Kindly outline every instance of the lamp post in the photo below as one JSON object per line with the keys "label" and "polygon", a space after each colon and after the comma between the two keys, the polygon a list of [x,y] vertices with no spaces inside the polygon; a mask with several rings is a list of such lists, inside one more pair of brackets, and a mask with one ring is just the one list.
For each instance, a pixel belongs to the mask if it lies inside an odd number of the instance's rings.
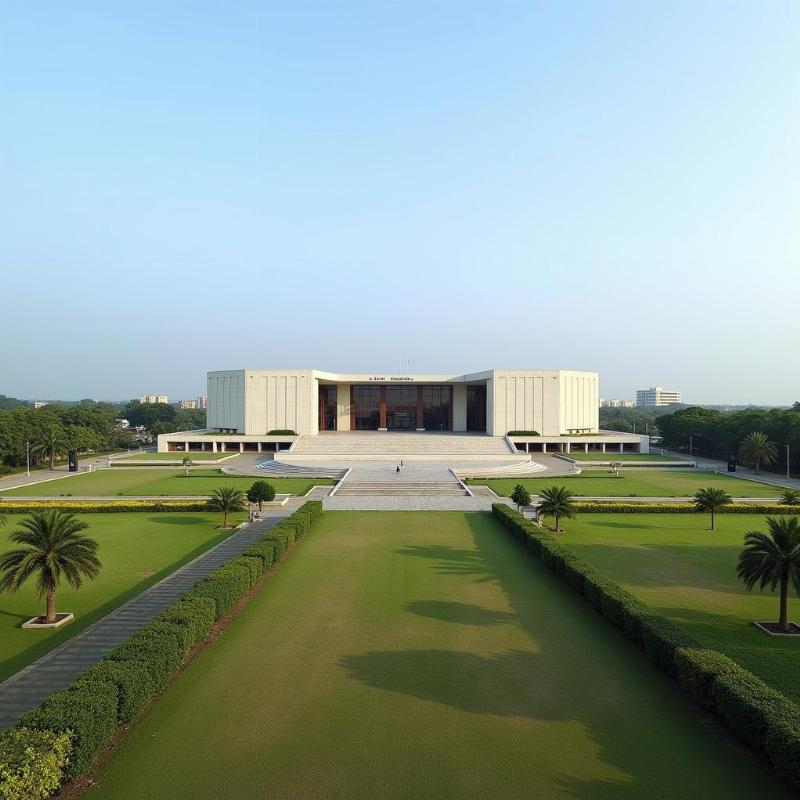
{"label": "lamp post", "polygon": [[30,477],[30,442],[26,440],[26,473],[27,477]]}
{"label": "lamp post", "polygon": [[786,451],[786,477],[788,481],[790,478],[790,446],[788,443],[785,445]]}
{"label": "lamp post", "polygon": [[692,452],[692,435],[690,435],[689,438],[689,457],[691,460]]}

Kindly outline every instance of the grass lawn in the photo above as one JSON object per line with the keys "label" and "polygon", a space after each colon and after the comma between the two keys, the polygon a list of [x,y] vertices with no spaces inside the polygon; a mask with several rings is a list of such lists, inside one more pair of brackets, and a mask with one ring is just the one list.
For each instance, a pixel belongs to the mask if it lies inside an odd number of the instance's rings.
{"label": "grass lawn", "polygon": [[777,487],[722,475],[692,471],[675,470],[671,471],[662,470],[627,472],[623,469],[618,478],[611,475],[607,469],[585,470],[577,476],[530,478],[487,479],[473,478],[465,482],[489,485],[498,495],[509,496],[517,484],[523,484],[532,494],[536,494],[540,489],[555,485],[565,486],[577,495],[610,497],[643,496],[673,497],[678,496],[692,496],[698,489],[713,486],[724,489],[734,497],[777,497],[781,490]]}
{"label": "grass lawn", "polygon": [[[178,514],[113,513],[77,515],[90,525],[85,532],[99,542],[98,556],[104,565],[97,578],[86,582],[79,592],[65,585],[59,591],[57,597],[58,610],[75,612],[75,621],[56,631],[22,630],[20,624],[44,610],[44,602],[35,599],[32,581],[15,594],[0,593],[0,681],[9,676],[127,600],[228,536],[230,532],[215,530],[222,522],[221,515],[205,513]],[[0,553],[17,546],[9,542],[9,535],[21,517],[12,516],[5,527],[0,530]],[[235,516],[236,522],[247,517],[243,513]]]}
{"label": "grass lawn", "polygon": [[672,462],[684,460],[689,460],[655,454],[627,453],[604,453],[600,452],[590,453],[580,453],[572,452],[564,455],[569,458],[579,461],[620,461],[624,463],[629,462]]}
{"label": "grass lawn", "polygon": [[314,485],[331,485],[335,481],[324,478],[280,478],[249,476],[230,476],[217,469],[193,469],[187,477],[184,470],[172,472],[161,469],[133,468],[129,469],[113,468],[35,484],[23,487],[8,489],[0,493],[16,496],[60,496],[68,494],[74,496],[186,496],[209,495],[213,490],[222,486],[233,486],[246,492],[255,480],[266,480],[274,486],[277,493],[304,494]]}
{"label": "grass lawn", "polygon": [[[735,566],[747,530],[767,530],[761,515],[718,515],[716,532],[709,531],[709,515],[661,514],[585,514],[563,523],[566,533],[559,540],[569,545],[580,555],[663,613],[684,625],[700,640],[726,654],[778,689],[800,702],[800,641],[767,636],[750,625],[752,620],[776,620],[778,615],[778,595],[756,590],[749,592],[737,578]],[[790,618],[800,623],[800,600],[790,594]]]}
{"label": "grass lawn", "polygon": [[[188,453],[180,452],[170,452],[166,453],[154,452],[143,453],[112,459],[112,463],[116,463],[123,464],[127,461],[172,461],[181,462]],[[216,461],[222,458],[239,455],[239,453],[216,453],[205,451],[207,452],[192,452],[188,454],[193,461]],[[233,459],[231,459],[225,463],[232,463]]]}
{"label": "grass lawn", "polygon": [[118,744],[90,790],[91,798],[122,800],[156,797],[186,800],[437,798],[582,798],[586,800],[641,800],[645,798],[714,798],[789,797],[767,769],[725,743],[691,711],[677,688],[520,547],[490,515],[443,512],[330,512],[223,634],[204,650]]}

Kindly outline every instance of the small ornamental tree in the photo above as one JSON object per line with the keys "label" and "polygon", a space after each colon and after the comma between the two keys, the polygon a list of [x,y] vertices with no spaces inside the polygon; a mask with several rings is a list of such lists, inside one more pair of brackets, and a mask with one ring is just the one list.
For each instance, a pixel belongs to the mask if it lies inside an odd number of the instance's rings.
{"label": "small ornamental tree", "polygon": [[612,461],[609,465],[611,471],[615,477],[620,477],[620,471],[624,464],[620,461]]}
{"label": "small ornamental tree", "polygon": [[562,517],[571,518],[575,517],[575,507],[572,499],[575,494],[563,486],[553,486],[540,491],[541,502],[538,507],[537,511],[540,516],[555,516],[555,527],[554,532],[561,532],[560,521]]}
{"label": "small ornamental tree", "polygon": [[193,464],[191,457],[187,455],[182,459],[182,463],[185,469],[185,476],[188,477],[189,473],[189,469]]}
{"label": "small ornamental tree", "polygon": [[228,528],[227,518],[230,513],[245,510],[246,502],[245,496],[240,490],[230,486],[223,486],[213,491],[208,502],[209,509],[223,513],[223,528]]}
{"label": "small ornamental tree", "polygon": [[530,505],[531,501],[531,496],[526,487],[521,484],[517,484],[514,489],[510,497],[517,507],[517,511],[520,511],[521,507]]}
{"label": "small ornamental tree", "polygon": [[711,516],[711,530],[715,530],[715,517],[716,513],[724,511],[725,506],[729,505],[732,501],[732,497],[724,490],[716,487],[707,487],[709,488],[699,489],[694,496],[693,501],[696,511],[701,512],[710,512]]}
{"label": "small ornamental tree", "polygon": [[260,512],[262,509],[262,502],[270,502],[274,500],[276,493],[274,486],[263,480],[259,480],[254,482],[247,492],[247,500],[251,503],[257,504]]}
{"label": "small ornamental tree", "polygon": [[751,531],[745,534],[745,546],[738,558],[737,573],[750,591],[757,582],[762,590],[767,586],[773,591],[779,585],[780,591],[779,627],[782,632],[790,632],[788,622],[788,599],[789,583],[800,595],[800,522],[797,517],[767,517],[766,522],[770,532]]}

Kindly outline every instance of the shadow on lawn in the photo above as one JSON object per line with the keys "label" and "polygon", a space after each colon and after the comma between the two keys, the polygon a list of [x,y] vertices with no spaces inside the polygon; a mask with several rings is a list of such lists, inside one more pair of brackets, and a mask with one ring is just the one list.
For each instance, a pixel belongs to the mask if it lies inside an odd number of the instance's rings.
{"label": "shadow on lawn", "polygon": [[148,522],[151,522],[160,524],[184,526],[189,525],[200,525],[209,523],[209,519],[197,516],[189,516],[170,513],[164,513],[148,517]]}
{"label": "shadow on lawn", "polygon": [[507,612],[484,608],[475,605],[451,601],[435,601],[418,601],[406,604],[406,610],[422,616],[449,622],[467,625],[492,625],[508,622],[515,619],[515,615]]}
{"label": "shadow on lawn", "polygon": [[[687,709],[679,691],[615,630],[587,607],[485,514],[465,514],[475,545],[471,550],[434,544],[402,547],[399,554],[430,560],[437,574],[462,577],[471,583],[493,581],[514,611],[502,612],[455,602],[419,602],[407,604],[407,611],[460,624],[490,624],[513,621],[527,633],[532,647],[491,654],[441,649],[415,649],[365,652],[344,657],[340,663],[353,679],[379,690],[397,692],[473,714],[556,722],[577,727],[558,728],[560,773],[548,791],[583,800],[635,800],[668,797],[726,798],[746,796],[759,778],[772,796],[788,797],[774,777],[756,772],[749,754],[726,751]],[[595,763],[611,766],[619,779],[590,778]],[[548,786],[531,787],[531,796],[547,796]],[[576,752],[564,751],[571,738]]]}

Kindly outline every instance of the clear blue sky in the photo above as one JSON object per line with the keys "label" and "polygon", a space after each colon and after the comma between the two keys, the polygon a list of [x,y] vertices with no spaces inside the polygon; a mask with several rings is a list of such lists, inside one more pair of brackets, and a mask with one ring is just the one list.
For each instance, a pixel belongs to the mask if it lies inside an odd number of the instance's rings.
{"label": "clear blue sky", "polygon": [[61,2],[2,0],[0,6],[0,393],[30,398],[126,398],[146,392],[192,397],[203,390],[206,369],[309,366],[340,371],[394,371],[402,351],[414,372],[469,371],[498,367],[597,369],[604,397],[632,397],[635,388],[655,383],[683,390],[687,401],[785,403],[800,399],[800,10],[798,2],[436,2]]}

